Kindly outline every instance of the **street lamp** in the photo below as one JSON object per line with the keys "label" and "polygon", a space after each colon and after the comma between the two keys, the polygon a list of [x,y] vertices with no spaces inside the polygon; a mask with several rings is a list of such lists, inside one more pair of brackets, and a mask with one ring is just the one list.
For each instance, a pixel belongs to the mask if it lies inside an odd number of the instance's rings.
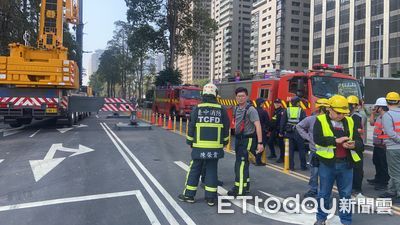
{"label": "street lamp", "polygon": [[383,24],[379,24],[379,25],[375,27],[379,29],[379,37],[378,58],[377,72],[376,73],[378,78],[381,77],[380,74],[381,70],[381,66],[382,62],[381,63],[382,58],[381,54],[382,42],[381,44],[382,40],[382,34]]}

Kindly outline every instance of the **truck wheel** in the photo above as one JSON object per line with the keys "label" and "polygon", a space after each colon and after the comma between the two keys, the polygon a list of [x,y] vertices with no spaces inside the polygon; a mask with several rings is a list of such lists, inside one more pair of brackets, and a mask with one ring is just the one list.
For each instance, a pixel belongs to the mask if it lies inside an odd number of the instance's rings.
{"label": "truck wheel", "polygon": [[21,119],[17,119],[17,122],[21,124],[26,125],[30,124],[32,122],[32,118],[25,118]]}
{"label": "truck wheel", "polygon": [[22,126],[22,124],[18,122],[13,122],[8,125],[13,128],[17,128]]}
{"label": "truck wheel", "polygon": [[68,120],[67,125],[68,127],[72,127],[74,125],[75,121],[75,113],[68,113]]}

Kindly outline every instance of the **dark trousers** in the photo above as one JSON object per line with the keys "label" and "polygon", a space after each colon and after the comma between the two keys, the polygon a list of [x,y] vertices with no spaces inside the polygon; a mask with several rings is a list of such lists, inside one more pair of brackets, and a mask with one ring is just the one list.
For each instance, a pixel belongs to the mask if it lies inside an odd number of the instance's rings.
{"label": "dark trousers", "polygon": [[242,138],[236,137],[235,140],[235,153],[236,158],[235,163],[235,188],[236,192],[240,195],[244,193],[244,191],[249,189],[250,184],[249,165],[249,152],[253,152],[256,148],[257,147],[257,143],[256,138]]}
{"label": "dark trousers", "polygon": [[360,162],[355,164],[353,170],[353,190],[361,192],[362,190],[362,183],[364,175],[363,166],[363,162],[364,162],[363,158],[363,154],[362,154],[358,156],[360,156],[361,160]]}
{"label": "dark trousers", "polygon": [[304,140],[296,133],[289,136],[288,135],[289,143],[289,167],[292,171],[294,168],[294,152],[296,149],[299,153],[300,162],[302,170],[307,168],[306,159],[306,152]]}
{"label": "dark trousers", "polygon": [[280,150],[279,160],[280,159],[284,160],[284,142],[283,138],[282,138],[278,136],[278,131],[276,130],[274,130],[272,131],[267,143],[270,150],[270,154],[274,156],[275,154],[276,156],[275,145],[277,143]]}
{"label": "dark trousers", "polygon": [[386,186],[387,185],[390,178],[388,172],[388,168],[386,156],[386,148],[383,146],[374,146],[372,159],[376,170],[375,180],[378,184]]}
{"label": "dark trousers", "polygon": [[193,159],[190,164],[190,167],[186,178],[184,194],[186,196],[195,196],[196,194],[198,184],[200,176],[202,172],[203,166],[205,169],[205,173],[207,174],[205,177],[205,198],[217,198],[217,180],[218,182],[217,173],[218,159],[211,159],[207,160],[199,159]]}

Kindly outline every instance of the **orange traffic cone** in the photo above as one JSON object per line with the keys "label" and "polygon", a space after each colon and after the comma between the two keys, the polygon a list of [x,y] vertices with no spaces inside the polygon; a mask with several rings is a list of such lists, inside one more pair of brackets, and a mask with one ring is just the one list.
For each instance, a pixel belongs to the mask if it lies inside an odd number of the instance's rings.
{"label": "orange traffic cone", "polygon": [[155,124],[155,115],[156,114],[152,113],[151,118],[151,124]]}
{"label": "orange traffic cone", "polygon": [[172,124],[171,116],[169,116],[168,121],[167,130],[172,130],[173,129]]}
{"label": "orange traffic cone", "polygon": [[161,127],[162,127],[163,123],[162,119],[162,115],[160,114],[159,113],[158,126]]}
{"label": "orange traffic cone", "polygon": [[142,112],[143,111],[139,110],[137,112],[137,116],[140,120],[142,117]]}

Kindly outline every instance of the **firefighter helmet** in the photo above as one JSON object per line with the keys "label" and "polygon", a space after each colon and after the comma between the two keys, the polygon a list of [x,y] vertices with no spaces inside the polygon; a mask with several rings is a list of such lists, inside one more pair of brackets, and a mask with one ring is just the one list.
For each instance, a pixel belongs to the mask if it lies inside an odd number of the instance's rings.
{"label": "firefighter helmet", "polygon": [[211,83],[206,84],[203,88],[203,95],[210,95],[217,96],[217,88],[218,90],[217,86]]}

